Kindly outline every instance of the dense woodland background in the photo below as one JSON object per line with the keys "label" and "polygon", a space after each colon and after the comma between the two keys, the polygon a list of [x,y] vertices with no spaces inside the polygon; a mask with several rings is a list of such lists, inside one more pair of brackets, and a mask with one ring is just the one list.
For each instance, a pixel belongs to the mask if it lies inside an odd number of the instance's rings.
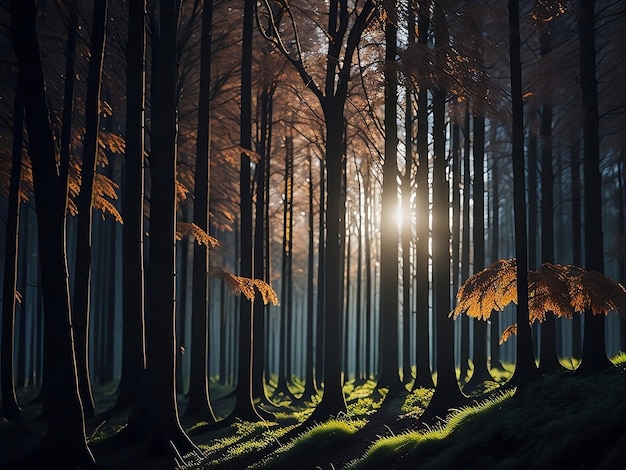
{"label": "dense woodland background", "polygon": [[[307,410],[292,431],[348,413],[347,391],[373,383],[366,393],[399,413],[407,395],[435,390],[420,420],[427,422],[489,390],[504,370],[515,371],[500,387],[522,388],[542,375],[574,370],[585,376],[613,367],[610,360],[626,347],[626,322],[618,313],[626,295],[620,284],[626,281],[624,148],[626,144],[626,9],[622,1],[466,1],[396,0],[325,1],[121,0],[65,1],[3,0],[0,7],[0,175],[3,257],[1,376],[2,417],[17,429],[29,427],[22,408],[36,404],[42,408],[45,437],[32,446],[31,464],[93,465],[93,430],[117,416],[123,416],[122,447],[139,442],[180,464],[183,454],[202,452],[180,417],[197,422],[208,432],[245,422],[281,421],[280,413]],[[532,275],[548,263],[576,266],[605,275],[578,309],[547,304],[530,326],[538,282]],[[483,312],[488,322],[463,314],[451,319],[462,283],[491,265],[489,285],[500,285],[508,275],[511,299],[483,290],[500,312]],[[514,257],[518,262],[503,275],[492,263]],[[501,335],[517,323],[517,334],[500,344]],[[550,286],[547,296],[568,296]],[[109,401],[98,401],[103,389]]]}

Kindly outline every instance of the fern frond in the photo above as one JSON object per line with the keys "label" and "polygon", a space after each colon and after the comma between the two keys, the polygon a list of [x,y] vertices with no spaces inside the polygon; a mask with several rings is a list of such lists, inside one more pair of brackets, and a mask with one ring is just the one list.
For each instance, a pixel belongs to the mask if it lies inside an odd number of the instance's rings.
{"label": "fern frond", "polygon": [[517,323],[510,325],[504,329],[499,340],[499,345],[501,345],[509,339],[512,335],[516,335],[517,333]]}
{"label": "fern frond", "polygon": [[96,196],[93,201],[93,208],[101,211],[103,219],[107,213],[113,216],[117,223],[123,224],[123,219],[121,215],[115,206],[108,200],[101,196],[97,195]]}
{"label": "fern frond", "polygon": [[501,311],[512,302],[517,302],[516,279],[516,263],[514,259],[501,259],[466,280],[457,293],[457,307],[448,315],[454,318],[463,313],[473,318],[487,320],[491,315],[492,311]]}
{"label": "fern frond", "polygon": [[207,246],[209,248],[219,246],[219,241],[215,238],[211,236],[198,226],[196,224],[188,222],[177,222],[176,229],[176,240],[182,240],[183,237],[188,236],[193,237],[198,244]]}
{"label": "fern frond", "polygon": [[276,307],[279,303],[277,295],[273,288],[267,283],[260,279],[251,279],[254,285],[260,293],[261,293],[264,305],[267,305],[270,301]]}
{"label": "fern frond", "polygon": [[236,275],[223,270],[222,268],[216,268],[211,273],[211,274],[222,278],[233,293],[237,295],[242,294],[251,301],[253,301],[255,297],[255,286],[259,293],[260,292],[265,306],[269,301],[274,305],[278,305],[278,298],[276,293],[270,285],[259,279],[252,279],[245,277]]}

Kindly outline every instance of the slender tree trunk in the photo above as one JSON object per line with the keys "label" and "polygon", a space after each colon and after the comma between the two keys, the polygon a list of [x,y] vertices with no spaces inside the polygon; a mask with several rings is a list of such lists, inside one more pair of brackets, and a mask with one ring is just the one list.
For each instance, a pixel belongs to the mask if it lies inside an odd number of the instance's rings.
{"label": "slender tree trunk", "polygon": [[[405,171],[401,181],[401,203],[403,218],[401,228],[402,272],[402,312],[403,336],[402,347],[403,383],[406,384],[412,381],[411,346],[411,330],[410,326],[413,303],[412,302],[412,292],[413,278],[412,274],[411,243],[413,235],[411,211],[412,178],[414,153],[413,136],[413,87],[411,83],[405,87],[405,132],[406,144]],[[411,1],[408,5],[407,18],[408,44],[414,44],[416,39],[414,9]]]}
{"label": "slender tree trunk", "polygon": [[[485,268],[485,234],[484,171],[485,117],[480,114],[474,114],[473,140],[473,161],[474,173],[473,194],[474,210],[473,225],[474,273],[478,272]],[[487,322],[475,319],[473,322],[474,332],[473,355],[473,374],[466,386],[468,390],[480,388],[485,382],[493,379],[489,371],[487,349],[488,345],[487,336]]]}
{"label": "slender tree trunk", "polygon": [[[428,175],[429,171],[428,152],[428,90],[424,84],[420,84],[417,99],[417,132],[416,143],[419,160],[416,178],[417,187],[415,208],[416,218],[416,240],[415,244],[416,256],[415,276],[416,276],[416,377],[413,386],[413,390],[421,387],[434,388],[430,364],[429,301],[430,290],[429,279],[429,241],[430,236],[429,217],[429,190]],[[427,44],[430,25],[430,1],[419,1],[418,26],[419,33],[418,42],[423,45]]]}
{"label": "slender tree trunk", "polygon": [[[580,53],[580,84],[582,93],[583,123],[584,225],[585,268],[589,271],[604,272],[604,260],[602,210],[602,184],[600,166],[600,149],[597,80],[596,74],[595,25],[595,0],[579,0],[577,18]],[[605,349],[605,315],[595,315],[588,309],[585,314],[582,356],[579,372],[583,374],[591,374],[612,366]]]}
{"label": "slender tree trunk", "polygon": [[[209,338],[210,332],[209,312],[211,307],[209,283],[209,247],[205,245],[194,243],[193,263],[191,354],[189,400],[184,416],[194,415],[203,421],[214,422],[215,416],[211,407],[208,378],[209,356]],[[202,13],[200,64],[200,88],[198,100],[198,115],[195,172],[195,193],[193,211],[193,222],[208,234],[209,230],[210,146],[211,129],[210,124],[210,88],[213,0],[204,1]]]}
{"label": "slender tree trunk", "polygon": [[[256,168],[256,190],[255,213],[254,242],[254,278],[265,279],[269,283],[268,269],[270,259],[267,251],[269,243],[269,218],[268,214],[269,196],[267,188],[271,147],[274,85],[269,85],[262,90],[260,101],[260,137],[257,143],[259,158]],[[256,340],[254,344],[252,383],[254,397],[266,401],[264,381],[265,371],[265,352],[266,334],[265,330],[266,316],[266,307],[261,297],[257,296],[254,301],[253,307],[254,329]]]}
{"label": "slender tree trunk", "polygon": [[[471,236],[470,217],[471,213],[470,209],[471,191],[471,156],[470,121],[471,119],[469,105],[468,103],[465,108],[465,114],[463,128],[464,139],[463,152],[463,203],[462,228],[461,281],[463,282],[469,278],[470,274],[470,252]],[[469,332],[470,320],[467,315],[462,315],[460,329],[460,378],[462,383],[468,378],[470,350],[470,336]]]}
{"label": "slender tree trunk", "polygon": [[129,2],[129,25],[127,49],[127,81],[126,158],[123,185],[122,212],[124,221],[122,237],[122,251],[123,255],[122,274],[123,281],[122,286],[122,370],[115,409],[120,410],[130,407],[137,396],[145,368],[144,271],[144,195],[145,73],[146,33],[145,27],[146,7],[146,0]]}
{"label": "slender tree trunk", "polygon": [[397,114],[397,73],[395,65],[397,50],[397,27],[393,7],[387,12],[389,16],[385,25],[385,111],[384,115],[385,137],[385,153],[383,165],[383,177],[381,209],[380,301],[381,335],[381,369],[377,385],[388,389],[387,399],[395,399],[402,392],[402,384],[399,377],[398,350],[398,246],[399,240],[397,214],[398,206],[397,169],[397,147],[398,143],[396,118]]}
{"label": "slender tree trunk", "polygon": [[[432,234],[434,302],[434,308],[436,320],[436,345],[437,383],[433,396],[424,413],[424,417],[444,416],[450,408],[464,404],[465,398],[459,387],[454,360],[454,323],[449,317],[450,305],[450,238],[449,215],[449,185],[446,175],[447,162],[445,156],[446,137],[445,112],[447,90],[440,85],[433,90],[433,146],[434,152],[433,175],[433,193]],[[448,45],[448,31],[446,25],[446,16],[442,6],[437,3],[434,8],[435,48],[443,51]]]}
{"label": "slender tree trunk", "polygon": [[508,5],[509,12],[511,87],[513,117],[512,128],[512,147],[514,190],[515,248],[517,267],[517,361],[514,375],[510,380],[520,389],[538,376],[533,349],[531,332],[529,322],[528,299],[528,273],[525,190],[524,163],[524,135],[521,57],[520,59],[519,0],[509,0]]}
{"label": "slender tree trunk", "polygon": [[308,247],[307,270],[307,295],[306,318],[305,360],[305,388],[303,398],[308,398],[316,393],[316,389],[314,371],[314,342],[313,332],[314,306],[314,203],[314,191],[312,167],[313,165],[313,154],[309,152],[308,179]]}
{"label": "slender tree trunk", "polygon": [[46,371],[48,385],[46,396],[46,406],[48,413],[48,428],[45,436],[33,455],[25,460],[23,468],[38,468],[58,466],[75,466],[92,467],[96,465],[86,442],[84,418],[78,388],[69,292],[67,260],[65,248],[65,191],[60,188],[56,164],[54,141],[49,119],[43,74],[36,31],[36,2],[11,0],[9,6],[13,47],[17,59],[21,90],[23,94],[30,155],[33,174],[33,184],[37,209],[39,262],[42,275],[42,292],[46,314],[44,318]]}
{"label": "slender tree trunk", "polygon": [[[252,303],[244,296],[240,298],[239,352],[236,399],[236,403],[230,419],[238,418],[253,421],[262,420],[256,410],[253,402],[252,389],[253,345],[254,340]],[[251,95],[252,83],[252,41],[254,4],[252,0],[245,0],[244,6],[242,54],[241,86],[240,146],[245,149],[251,149],[251,113],[252,99]],[[240,180],[240,210],[241,214],[240,235],[240,276],[252,279],[252,215],[251,174],[249,157],[242,152],[241,157]]]}
{"label": "slender tree trunk", "polygon": [[155,92],[160,99],[153,103],[152,142],[150,161],[151,187],[159,189],[151,192],[150,231],[148,278],[148,317],[146,333],[146,359],[145,390],[138,398],[131,412],[126,431],[152,445],[161,451],[166,451],[171,459],[198,450],[180,425],[176,395],[176,355],[178,351],[176,339],[176,302],[175,291],[176,255],[175,251],[176,211],[177,121],[177,43],[178,17],[176,0],[161,0],[159,4],[160,31],[157,73],[158,88]]}
{"label": "slender tree trunk", "polygon": [[100,119],[100,89],[106,37],[107,12],[108,0],[97,0],[94,4],[91,55],[89,65],[85,114],[86,120],[80,189],[76,202],[78,213],[76,238],[77,242],[76,261],[74,280],[74,296],[73,323],[75,330],[75,342],[79,388],[85,416],[90,417],[94,415],[94,403],[89,371],[89,334],[91,265],[92,213],[93,190],[98,156],[98,138]]}
{"label": "slender tree trunk", "polygon": [[[19,87],[15,94],[13,114],[13,134],[12,155],[5,237],[5,251],[3,285],[2,322],[0,373],[0,386],[2,398],[0,413],[1,417],[10,421],[23,422],[15,391],[14,355],[15,322],[16,304],[19,230],[20,194],[20,183],[22,164],[24,105]],[[25,334],[22,329],[21,334]]]}
{"label": "slender tree trunk", "polygon": [[[500,197],[499,178],[499,160],[494,157],[492,165],[492,211],[491,258],[493,262],[499,260],[500,242],[499,244],[500,232],[500,220],[499,201]],[[491,319],[491,362],[490,364],[492,369],[496,368],[502,370],[502,365],[500,361],[500,347],[499,343],[500,333],[500,318],[499,313],[492,312]],[[492,143],[495,142],[496,135],[495,130],[492,135]]]}
{"label": "slender tree trunk", "polygon": [[[581,189],[579,145],[575,142],[571,147],[571,170],[572,218],[572,261],[575,266],[582,266],[582,238],[581,230],[582,226],[581,201]],[[575,315],[572,320],[572,359],[580,359],[582,354],[582,320],[580,315]]]}

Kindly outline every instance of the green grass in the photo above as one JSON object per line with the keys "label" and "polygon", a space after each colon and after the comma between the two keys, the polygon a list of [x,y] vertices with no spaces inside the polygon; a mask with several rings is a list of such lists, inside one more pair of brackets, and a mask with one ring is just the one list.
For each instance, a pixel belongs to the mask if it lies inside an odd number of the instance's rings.
{"label": "green grass", "polygon": [[517,395],[506,393],[472,407],[468,407],[451,414],[449,420],[434,429],[410,432],[380,439],[373,443],[362,457],[351,462],[346,468],[352,470],[387,468],[401,469],[406,468],[432,469],[455,468],[508,469],[545,468],[626,468],[626,367],[626,354],[621,353],[613,359],[619,368],[589,377],[578,377],[566,374],[545,377],[532,383]]}

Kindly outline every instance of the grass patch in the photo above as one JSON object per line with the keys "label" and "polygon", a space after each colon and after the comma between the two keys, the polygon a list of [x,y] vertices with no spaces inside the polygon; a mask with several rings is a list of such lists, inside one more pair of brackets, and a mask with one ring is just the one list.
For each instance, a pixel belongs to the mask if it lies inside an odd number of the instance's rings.
{"label": "grass patch", "polygon": [[464,468],[516,469],[535,468],[626,468],[626,400],[626,354],[621,353],[612,359],[617,368],[588,377],[577,377],[567,373],[544,377],[530,384],[518,394],[506,393],[471,407],[464,408],[452,413],[446,422],[434,429],[411,432],[377,440],[360,459],[350,462],[347,468],[354,470],[386,468],[402,469],[415,468],[419,464],[419,469]]}

